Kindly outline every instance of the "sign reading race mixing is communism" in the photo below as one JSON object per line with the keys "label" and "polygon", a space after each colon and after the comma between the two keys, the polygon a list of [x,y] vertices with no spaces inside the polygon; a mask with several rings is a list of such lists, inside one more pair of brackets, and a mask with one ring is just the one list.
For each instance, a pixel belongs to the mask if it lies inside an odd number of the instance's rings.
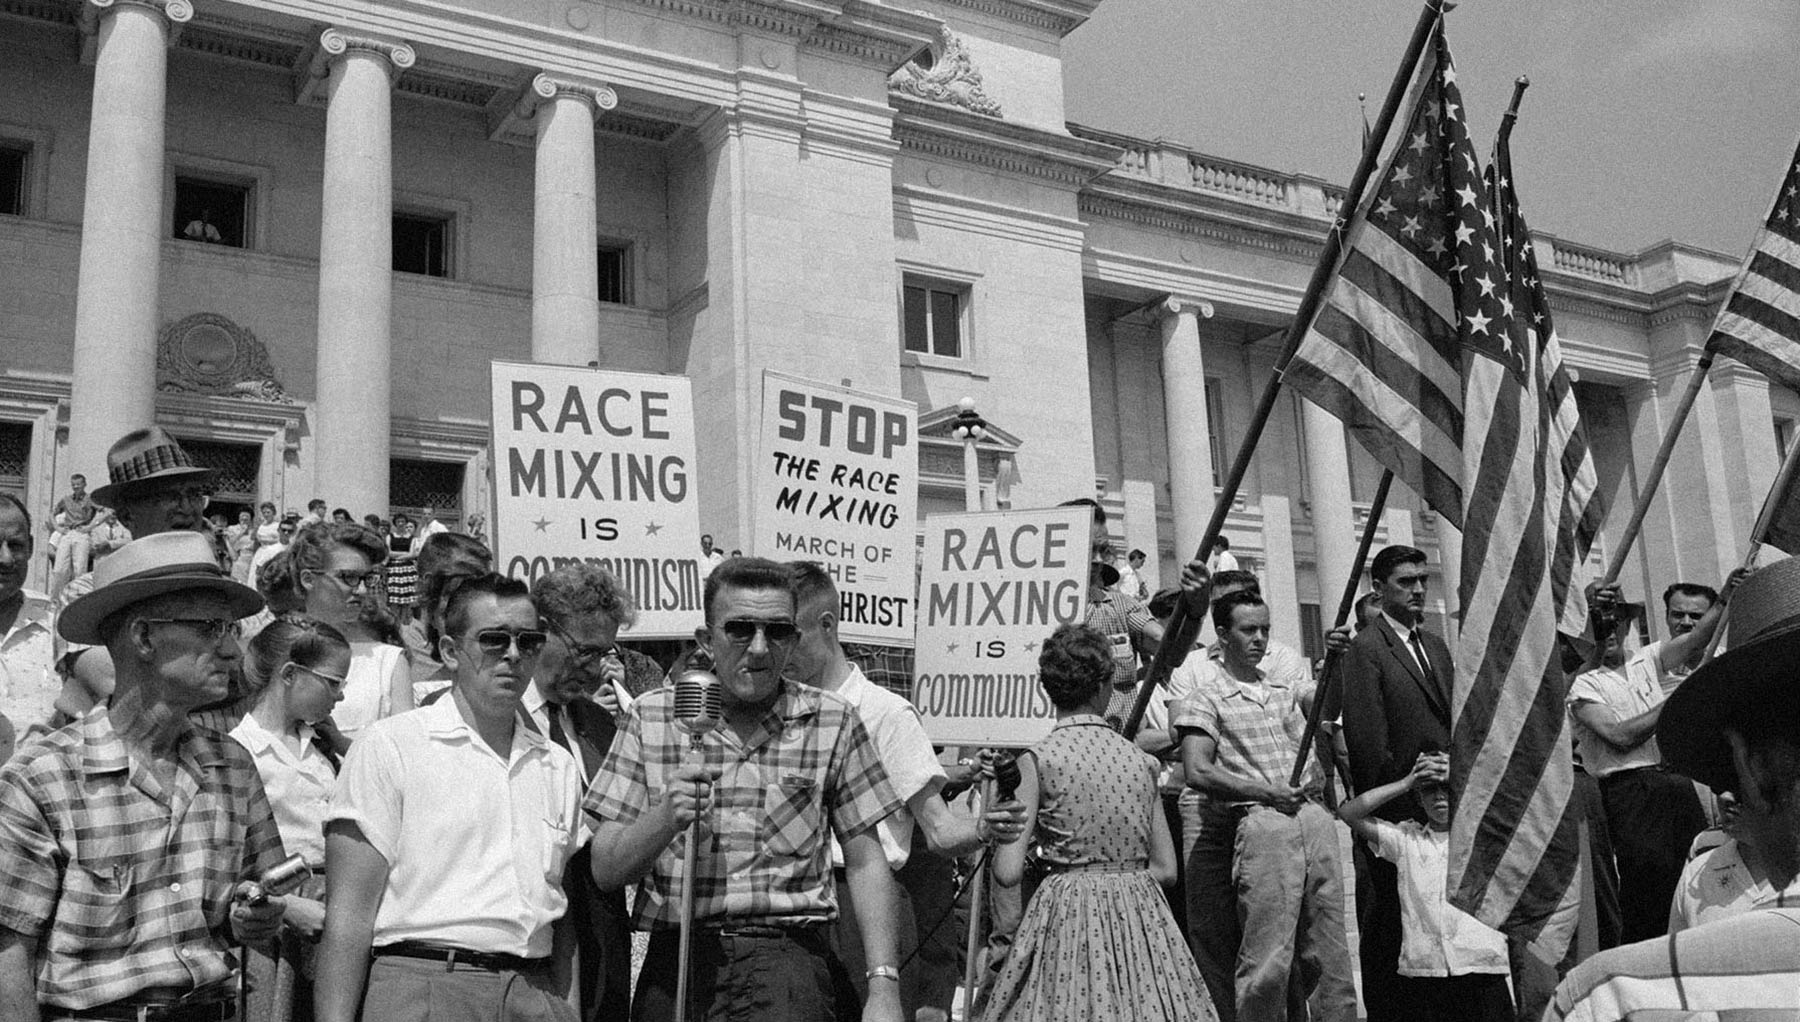
{"label": "sign reading race mixing is communism", "polygon": [[839,634],[846,641],[912,646],[918,475],[915,404],[764,370],[762,424],[756,476],[755,553],[772,559],[817,561],[833,576],[840,593]]}
{"label": "sign reading race mixing is communism", "polygon": [[500,572],[530,583],[561,566],[583,560],[607,568],[635,598],[639,616],[626,637],[667,638],[690,636],[703,615],[691,388],[687,378],[569,366],[493,361],[491,375],[496,562]]}
{"label": "sign reading race mixing is communism", "polygon": [[913,701],[934,744],[997,747],[1030,745],[1048,734],[1056,712],[1039,683],[1038,659],[1043,641],[1061,624],[1081,622],[1085,615],[1091,507],[1074,507],[926,516]]}

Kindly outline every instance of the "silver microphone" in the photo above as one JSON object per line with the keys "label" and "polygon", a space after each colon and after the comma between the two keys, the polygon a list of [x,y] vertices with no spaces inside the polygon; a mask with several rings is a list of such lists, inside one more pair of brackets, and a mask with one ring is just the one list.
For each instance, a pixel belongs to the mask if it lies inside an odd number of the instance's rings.
{"label": "silver microphone", "polygon": [[677,725],[697,743],[706,734],[717,728],[722,721],[721,683],[717,676],[704,670],[688,669],[678,676],[674,683],[674,714]]}

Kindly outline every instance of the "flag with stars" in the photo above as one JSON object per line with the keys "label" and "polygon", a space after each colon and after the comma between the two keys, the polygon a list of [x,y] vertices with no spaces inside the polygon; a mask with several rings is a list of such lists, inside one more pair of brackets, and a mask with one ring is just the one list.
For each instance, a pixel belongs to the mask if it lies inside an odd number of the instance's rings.
{"label": "flag with stars", "polygon": [[1579,814],[1572,804],[1573,770],[1565,707],[1567,680],[1561,668],[1557,633],[1580,636],[1586,628],[1587,557],[1604,515],[1596,472],[1550,315],[1531,240],[1516,199],[1508,142],[1503,132],[1485,179],[1486,206],[1469,245],[1458,251],[1475,286],[1458,289],[1466,342],[1464,478],[1469,496],[1463,520],[1462,591],[1451,748],[1452,786],[1458,793],[1450,840],[1449,892],[1452,903],[1500,930],[1537,941],[1552,962],[1562,957],[1578,916]]}
{"label": "flag with stars", "polygon": [[1796,148],[1763,229],[1716,322],[1707,349],[1737,359],[1791,389],[1800,391],[1800,148]]}
{"label": "flag with stars", "polygon": [[1406,119],[1374,189],[1350,223],[1337,277],[1284,377],[1304,395],[1337,415],[1372,454],[1463,534],[1461,613],[1453,704],[1452,785],[1458,794],[1452,828],[1450,890],[1453,903],[1495,927],[1553,950],[1566,944],[1572,925],[1580,831],[1570,804],[1573,776],[1563,702],[1566,686],[1556,654],[1558,630],[1579,635],[1586,623],[1582,571],[1600,515],[1593,470],[1523,223],[1516,212],[1507,170],[1485,180],[1468,135],[1455,71],[1440,25],[1415,74]]}

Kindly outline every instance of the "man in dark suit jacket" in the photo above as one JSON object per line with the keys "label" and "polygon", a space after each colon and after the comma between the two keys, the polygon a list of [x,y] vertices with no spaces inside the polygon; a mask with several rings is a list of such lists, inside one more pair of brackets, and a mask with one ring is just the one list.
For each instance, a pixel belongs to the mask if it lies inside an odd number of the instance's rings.
{"label": "man in dark suit jacket", "polygon": [[[1370,570],[1382,611],[1354,638],[1344,665],[1343,725],[1353,783],[1359,794],[1406,776],[1421,752],[1449,749],[1454,661],[1443,639],[1422,629],[1427,574],[1426,554],[1415,548],[1395,544],[1377,553]],[[1415,1016],[1406,980],[1396,972],[1402,934],[1396,867],[1372,854],[1358,841],[1354,851],[1364,999],[1370,1022],[1398,1022]],[[1423,817],[1413,799],[1393,799],[1376,813],[1394,822]]]}
{"label": "man in dark suit jacket", "polygon": [[[574,755],[589,783],[610,748],[616,729],[611,707],[618,706],[617,688],[624,682],[624,666],[614,645],[619,627],[630,622],[635,613],[630,597],[606,569],[584,563],[561,567],[538,580],[532,593],[549,639],[537,660],[531,688],[522,696],[522,707],[528,722]],[[583,1022],[630,1018],[630,925],[622,889],[602,890],[593,882],[589,848],[585,845],[572,856],[563,874],[570,907],[565,921],[573,928],[578,954],[577,988]]]}

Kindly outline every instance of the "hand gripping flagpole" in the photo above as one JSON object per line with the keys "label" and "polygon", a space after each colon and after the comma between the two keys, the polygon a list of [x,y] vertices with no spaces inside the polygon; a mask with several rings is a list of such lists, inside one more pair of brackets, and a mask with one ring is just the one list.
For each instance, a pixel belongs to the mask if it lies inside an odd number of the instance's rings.
{"label": "hand gripping flagpole", "polygon": [[[1216,500],[1195,559],[1203,559],[1221,532],[1280,393],[1282,376],[1310,328],[1326,290],[1336,272],[1348,223],[1361,205],[1363,193],[1377,165],[1381,144],[1364,149],[1341,204],[1339,220],[1327,234],[1311,279],[1287,331],[1282,350],[1250,420],[1247,430]],[[1174,666],[1184,657],[1198,634],[1203,614],[1189,614],[1185,601],[1178,601],[1148,673],[1138,691],[1122,729],[1127,738],[1135,737],[1154,691],[1164,685]],[[1385,141],[1399,111],[1422,54],[1444,12],[1455,6],[1452,0],[1427,0],[1421,11],[1401,63],[1379,113],[1371,137]]]}

